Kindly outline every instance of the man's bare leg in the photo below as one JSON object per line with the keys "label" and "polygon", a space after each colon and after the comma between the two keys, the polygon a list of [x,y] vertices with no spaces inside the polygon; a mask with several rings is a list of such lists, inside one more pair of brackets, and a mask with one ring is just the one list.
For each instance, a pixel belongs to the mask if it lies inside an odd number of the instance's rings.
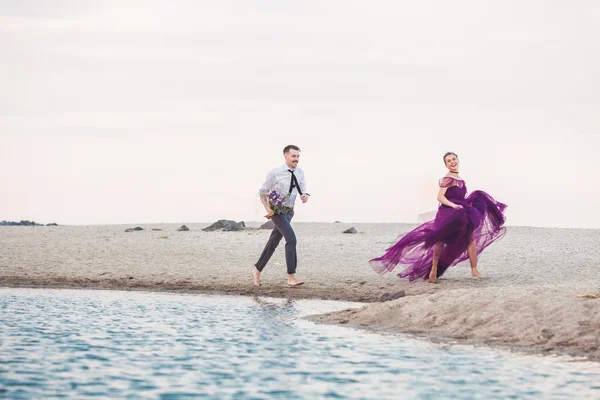
{"label": "man's bare leg", "polygon": [[253,278],[253,282],[255,286],[260,286],[260,274],[261,272],[255,267],[254,266],[252,272]]}
{"label": "man's bare leg", "polygon": [[436,283],[437,279],[437,268],[440,256],[444,245],[442,242],[439,242],[433,245],[433,256],[432,267],[431,271],[429,275],[429,282],[432,283]]}

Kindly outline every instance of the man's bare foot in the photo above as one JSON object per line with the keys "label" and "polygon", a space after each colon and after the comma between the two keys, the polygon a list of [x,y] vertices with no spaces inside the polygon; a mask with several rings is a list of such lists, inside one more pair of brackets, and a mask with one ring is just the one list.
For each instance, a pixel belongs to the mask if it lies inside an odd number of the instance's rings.
{"label": "man's bare foot", "polygon": [[288,285],[293,287],[294,286],[299,286],[305,283],[303,281],[299,281],[295,278],[294,274],[289,274],[288,277]]}
{"label": "man's bare foot", "polygon": [[477,277],[481,279],[486,278],[482,275],[481,274],[477,269],[478,268],[472,268],[472,276]]}
{"label": "man's bare foot", "polygon": [[255,268],[257,267],[254,267],[252,271],[253,281],[254,285],[256,286],[260,286],[260,271]]}

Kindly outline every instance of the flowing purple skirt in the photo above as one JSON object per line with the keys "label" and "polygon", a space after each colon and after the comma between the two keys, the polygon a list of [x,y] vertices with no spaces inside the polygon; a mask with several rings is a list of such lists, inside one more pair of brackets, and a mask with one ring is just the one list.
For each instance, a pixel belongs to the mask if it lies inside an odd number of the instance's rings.
{"label": "flowing purple skirt", "polygon": [[462,205],[463,209],[457,210],[444,205],[440,206],[434,220],[425,223],[400,237],[399,241],[389,248],[383,256],[370,260],[369,263],[377,273],[381,274],[392,271],[398,264],[405,268],[398,276],[412,281],[420,278],[427,279],[432,268],[433,252],[433,246],[437,243],[445,243],[438,263],[437,276],[441,277],[448,268],[468,259],[467,248],[471,240],[475,241],[478,255],[493,242],[502,238],[506,232],[504,211],[507,206],[495,200],[489,195],[482,191],[475,191],[463,200],[451,200],[455,203]]}

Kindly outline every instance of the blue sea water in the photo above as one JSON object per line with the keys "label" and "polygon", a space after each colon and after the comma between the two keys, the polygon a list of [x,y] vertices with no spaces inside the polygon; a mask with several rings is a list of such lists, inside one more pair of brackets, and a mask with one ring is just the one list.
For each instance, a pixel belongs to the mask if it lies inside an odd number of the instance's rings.
{"label": "blue sea water", "polygon": [[356,303],[309,300],[292,300],[251,297],[144,292],[0,288],[0,398],[18,399],[83,398],[170,399],[206,398],[211,399],[318,399],[322,398],[367,399],[448,399],[571,399],[600,398],[600,364],[549,357],[511,353],[488,348],[434,343],[405,335],[381,334],[345,327],[315,324],[301,317],[361,305]]}

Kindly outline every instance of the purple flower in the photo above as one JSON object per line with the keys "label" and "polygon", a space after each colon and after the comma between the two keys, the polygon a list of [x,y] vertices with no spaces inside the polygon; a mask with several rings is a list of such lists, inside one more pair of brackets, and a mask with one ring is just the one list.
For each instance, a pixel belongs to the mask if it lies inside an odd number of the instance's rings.
{"label": "purple flower", "polygon": [[280,213],[283,206],[284,201],[289,197],[289,194],[283,195],[275,191],[271,191],[268,196],[268,202],[269,206],[276,214]]}

